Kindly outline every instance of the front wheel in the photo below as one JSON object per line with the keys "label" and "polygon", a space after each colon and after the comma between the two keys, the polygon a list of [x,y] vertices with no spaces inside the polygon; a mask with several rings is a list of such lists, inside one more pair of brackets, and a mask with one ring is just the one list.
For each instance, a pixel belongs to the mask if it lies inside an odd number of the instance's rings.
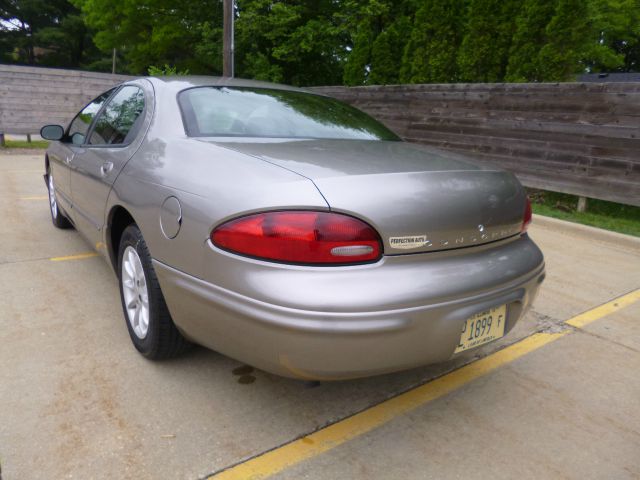
{"label": "front wheel", "polygon": [[47,182],[50,211],[52,222],[55,227],[62,229],[66,229],[72,227],[70,222],[61,212],[57,202],[55,191],[55,185],[53,176],[50,170],[47,175]]}
{"label": "front wheel", "polygon": [[180,334],[172,320],[163,296],[153,267],[148,249],[139,228],[135,225],[130,225],[123,232],[119,246],[118,263],[118,273],[122,306],[130,337],[136,349],[144,356],[153,360],[163,359],[173,357],[185,351],[191,344]]}

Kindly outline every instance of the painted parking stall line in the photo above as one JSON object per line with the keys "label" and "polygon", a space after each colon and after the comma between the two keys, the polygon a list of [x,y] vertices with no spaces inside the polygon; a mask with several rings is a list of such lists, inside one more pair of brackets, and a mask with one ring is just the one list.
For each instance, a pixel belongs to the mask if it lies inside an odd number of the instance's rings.
{"label": "painted parking stall line", "polygon": [[634,303],[640,299],[640,289],[636,289],[597,307],[571,318],[565,322],[566,324],[576,328],[582,328],[591,323],[599,319]]}
{"label": "painted parking stall line", "polygon": [[447,394],[478,378],[483,376],[504,365],[565,335],[568,331],[556,333],[538,333],[482,359],[472,363],[423,385],[344,419],[306,436],[213,475],[207,478],[218,480],[259,479],[268,477],[296,464],[337,447],[350,440],[366,433],[398,417]]}
{"label": "painted parking stall line", "polygon": [[30,196],[20,197],[20,200],[25,201],[33,201],[48,200],[48,196],[46,195],[41,195],[39,196]]}
{"label": "painted parking stall line", "polygon": [[[205,477],[209,480],[231,480],[264,479],[297,464],[340,446],[346,442],[367,433],[399,416],[444,396],[489,373],[553,342],[575,331],[570,329],[554,333],[536,333],[496,352],[415,388],[307,435]],[[578,329],[640,300],[640,288],[628,293],[578,315],[564,322],[565,325]]]}
{"label": "painted parking stall line", "polygon": [[44,169],[34,170],[12,169],[5,169],[1,171],[6,173],[13,174],[41,174],[39,175],[45,174]]}
{"label": "painted parking stall line", "polygon": [[86,252],[84,253],[76,254],[67,256],[53,257],[49,258],[50,261],[57,262],[67,261],[74,260],[78,260],[96,257],[100,255],[96,252]]}

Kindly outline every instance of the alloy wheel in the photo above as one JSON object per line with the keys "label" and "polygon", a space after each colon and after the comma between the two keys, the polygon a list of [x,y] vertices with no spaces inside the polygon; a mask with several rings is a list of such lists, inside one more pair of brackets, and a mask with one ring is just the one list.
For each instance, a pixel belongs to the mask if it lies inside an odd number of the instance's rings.
{"label": "alloy wheel", "polygon": [[49,173],[48,180],[48,186],[50,207],[52,215],[54,219],[57,217],[58,213],[57,203],[55,195],[55,189],[54,184],[53,177],[51,173]]}
{"label": "alloy wheel", "polygon": [[136,249],[131,246],[127,246],[122,257],[122,271],[121,275],[122,289],[129,323],[136,336],[142,340],[146,337],[149,327],[149,299],[146,279],[143,267],[140,258]]}

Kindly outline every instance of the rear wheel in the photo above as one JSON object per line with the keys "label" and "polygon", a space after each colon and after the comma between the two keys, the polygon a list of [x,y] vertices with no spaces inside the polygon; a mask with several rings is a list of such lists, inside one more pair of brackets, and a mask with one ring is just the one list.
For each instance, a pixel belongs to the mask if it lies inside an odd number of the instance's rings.
{"label": "rear wheel", "polygon": [[72,227],[72,225],[68,219],[62,214],[58,205],[55,193],[55,185],[53,176],[50,170],[47,175],[47,182],[50,211],[51,216],[53,225],[58,228],[65,229]]}
{"label": "rear wheel", "polygon": [[127,227],[121,237],[118,256],[118,273],[123,310],[131,340],[138,351],[145,357],[155,360],[173,357],[185,351],[190,345],[177,329],[171,318],[159,285],[146,244],[138,227],[134,224]]}

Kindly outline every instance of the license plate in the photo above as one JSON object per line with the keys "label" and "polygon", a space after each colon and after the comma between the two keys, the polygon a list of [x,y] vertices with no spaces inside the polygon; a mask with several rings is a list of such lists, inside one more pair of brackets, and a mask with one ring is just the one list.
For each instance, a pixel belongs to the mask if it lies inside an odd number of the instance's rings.
{"label": "license plate", "polygon": [[454,353],[461,352],[490,342],[498,339],[504,336],[506,312],[506,304],[498,307],[492,308],[474,315],[467,319],[463,327],[459,343]]}

